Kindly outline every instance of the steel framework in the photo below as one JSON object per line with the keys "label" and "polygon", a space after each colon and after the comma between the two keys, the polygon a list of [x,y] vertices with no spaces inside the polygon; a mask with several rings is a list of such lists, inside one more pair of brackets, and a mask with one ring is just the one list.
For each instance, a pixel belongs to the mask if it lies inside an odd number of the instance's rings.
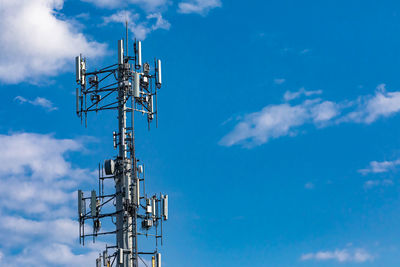
{"label": "steel framework", "polygon": [[[99,165],[99,189],[91,191],[90,196],[85,197],[82,190],[78,190],[78,197],[79,229],[80,241],[84,246],[86,237],[93,237],[93,243],[98,236],[107,235],[116,235],[115,245],[106,245],[106,248],[96,261],[96,266],[138,267],[141,260],[146,267],[143,255],[152,255],[152,266],[161,267],[161,255],[158,250],[159,240],[162,246],[162,222],[168,219],[168,195],[159,194],[148,197],[145,191],[145,175],[144,164],[140,163],[135,154],[135,133],[134,129],[135,111],[147,116],[148,126],[155,119],[157,123],[157,92],[161,87],[161,61],[154,59],[154,71],[152,71],[149,63],[142,64],[141,41],[134,41],[134,56],[128,56],[128,35],[125,40],[118,40],[118,63],[92,72],[86,71],[86,59],[81,56],[76,57],[76,81],[79,86],[76,90],[76,113],[87,126],[87,114],[91,112],[97,112],[105,110],[118,110],[118,131],[113,133],[114,148],[118,150],[118,156],[112,159],[105,160],[103,165]],[[156,248],[152,251],[139,251],[138,241],[140,236],[155,238]],[[102,231],[102,221],[109,217],[115,226],[115,230]],[[104,194],[106,180],[114,180],[115,190],[112,194]],[[85,233],[85,221],[92,221],[91,233]]]}

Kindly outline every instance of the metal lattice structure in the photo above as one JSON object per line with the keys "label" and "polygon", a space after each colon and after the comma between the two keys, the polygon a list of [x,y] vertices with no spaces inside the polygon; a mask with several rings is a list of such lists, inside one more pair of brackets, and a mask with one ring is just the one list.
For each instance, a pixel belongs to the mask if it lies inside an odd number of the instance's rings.
{"label": "metal lattice structure", "polygon": [[[76,81],[80,87],[76,91],[76,98],[77,114],[87,126],[87,113],[108,110],[118,110],[118,131],[113,133],[114,148],[118,150],[118,155],[112,159],[105,160],[103,165],[99,165],[99,189],[91,191],[90,196],[86,197],[80,189],[78,195],[79,229],[80,241],[84,246],[86,237],[92,237],[94,242],[98,236],[111,235],[116,236],[114,245],[107,245],[96,261],[96,266],[138,267],[140,262],[147,266],[143,258],[146,254],[151,256],[152,266],[161,267],[161,255],[158,250],[158,244],[162,244],[162,222],[168,219],[168,196],[163,194],[147,196],[145,190],[145,177],[144,164],[140,163],[135,154],[135,133],[134,129],[135,111],[147,116],[148,126],[155,118],[157,122],[157,92],[161,87],[161,60],[154,60],[154,68],[152,73],[149,62],[142,64],[141,41],[134,41],[134,56],[128,56],[128,35],[125,41],[118,40],[118,63],[92,72],[86,70],[86,59],[81,56],[76,57]],[[155,238],[155,249],[151,251],[139,251],[139,240],[143,238]],[[102,220],[110,219],[116,230],[102,231]],[[105,185],[109,180],[114,182],[115,188],[111,194],[103,192],[108,189]],[[85,232],[85,224],[88,220],[92,222],[90,233]]]}

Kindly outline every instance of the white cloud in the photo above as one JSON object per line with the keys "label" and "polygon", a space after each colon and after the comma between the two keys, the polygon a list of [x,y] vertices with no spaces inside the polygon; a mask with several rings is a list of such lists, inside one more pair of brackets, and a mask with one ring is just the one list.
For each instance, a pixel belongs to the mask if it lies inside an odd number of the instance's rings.
{"label": "white cloud", "polygon": [[300,88],[300,90],[295,92],[287,91],[285,92],[284,96],[284,100],[286,101],[290,101],[300,97],[304,95],[305,96],[319,95],[322,94],[322,90],[308,91],[304,89],[306,88]]}
{"label": "white cloud", "polygon": [[0,135],[0,161],[4,163],[0,165],[0,209],[4,209],[22,212],[26,214],[56,217],[61,214],[71,214],[70,206],[66,205],[76,198],[72,195],[78,184],[89,180],[93,176],[90,170],[77,168],[73,168],[70,162],[65,160],[65,154],[70,151],[78,151],[83,149],[82,144],[74,140],[68,139],[56,139],[49,135],[45,135],[25,133],[10,135]]}
{"label": "white cloud", "polygon": [[380,162],[376,161],[372,161],[370,162],[368,168],[357,170],[361,173],[365,175],[371,173],[380,173],[389,172],[389,171],[394,169],[397,165],[400,165],[400,159],[396,159],[398,160],[390,161],[384,161]]}
{"label": "white cloud", "polygon": [[137,5],[144,9],[145,11],[150,12],[158,11],[163,8],[168,4],[168,0],[81,0],[84,2],[88,2],[100,7],[107,8],[118,8],[118,9],[127,7],[131,4]]}
{"label": "white cloud", "polygon": [[221,0],[187,0],[189,1],[184,1],[178,4],[178,12],[185,14],[195,13],[203,15],[207,14],[210,10],[214,8],[221,7],[222,5]]}
{"label": "white cloud", "polygon": [[302,262],[303,261],[312,260],[322,261],[331,260],[335,260],[339,262],[350,262],[361,263],[369,261],[371,261],[375,258],[373,256],[363,249],[356,249],[352,251],[350,251],[346,249],[338,250],[338,249],[334,251],[322,251],[314,253],[303,254],[301,257]]}
{"label": "white cloud", "polygon": [[73,62],[73,58],[80,53],[84,53],[87,57],[96,57],[105,54],[105,45],[93,41],[89,41],[85,36],[76,29],[71,21],[61,19],[58,13],[63,7],[64,0],[1,0],[0,7],[0,46],[2,49],[0,56],[0,80],[6,83],[17,83],[23,81],[39,80],[46,76],[55,76],[69,68],[64,68],[68,63]]}
{"label": "white cloud", "polygon": [[167,30],[169,30],[171,25],[170,24],[167,20],[164,19],[160,13],[152,13],[154,14],[150,14],[145,18],[150,19],[156,19],[156,23],[152,25],[152,30],[162,29]]}
{"label": "white cloud", "polygon": [[25,98],[21,96],[18,96],[14,99],[20,102],[18,103],[27,103],[31,104],[35,106],[39,106],[46,109],[46,110],[51,111],[57,110],[58,108],[54,106],[54,104],[49,100],[45,98],[41,97],[37,97],[33,100],[30,100]]}
{"label": "white cloud", "polygon": [[[336,125],[343,123],[364,123],[369,124],[377,120],[382,117],[387,117],[400,111],[400,92],[386,92],[384,86],[379,85],[374,95],[368,95],[363,97],[359,97],[357,101],[344,101],[340,102],[326,101],[319,99],[306,99],[300,104],[295,105],[287,102],[282,104],[273,105],[269,105],[265,107],[260,111],[248,114],[241,118],[231,132],[224,136],[219,145],[230,146],[238,144],[249,147],[266,143],[271,139],[283,136],[294,136],[298,128],[306,124],[311,124],[317,127]],[[283,98],[287,101],[300,97],[301,95],[310,96],[322,93],[321,91],[307,91],[303,89],[297,92],[286,92]],[[379,172],[383,167],[390,167],[390,163],[374,164],[375,172]]]}
{"label": "white cloud", "polygon": [[71,247],[67,245],[58,243],[53,243],[47,244],[45,243],[40,245],[34,244],[30,246],[26,246],[19,254],[15,255],[6,255],[3,260],[8,262],[8,266],[12,267],[25,266],[45,266],[43,267],[52,266],[63,266],[67,267],[72,265],[81,267],[94,266],[95,264],[95,260],[98,256],[98,252],[95,250],[89,250],[87,253],[81,254],[74,253]]}
{"label": "white cloud", "polygon": [[289,135],[291,136],[296,135],[295,128],[307,123],[311,123],[318,125],[330,120],[338,115],[339,113],[338,107],[333,102],[317,100],[307,100],[298,105],[291,105],[287,103],[276,105],[270,105],[257,112],[246,115],[235,127],[232,132],[228,133],[220,142],[221,145],[227,146],[231,146],[235,144],[241,144],[248,146],[260,145],[267,142],[271,139]]}
{"label": "white cloud", "polygon": [[76,189],[78,185],[93,180],[92,171],[75,167],[66,159],[67,153],[84,149],[82,144],[78,141],[70,139],[57,139],[50,135],[46,135],[27,133],[19,133],[8,135],[0,135],[0,191],[0,240],[7,240],[2,249],[2,260],[10,266],[70,266],[72,262],[74,266],[92,266],[99,251],[89,247],[76,251],[79,246],[78,241],[78,227],[76,219]]}
{"label": "white cloud", "polygon": [[22,133],[23,134],[5,135],[0,135],[0,161],[4,163],[0,165],[0,210],[6,210],[25,213],[23,214],[45,217],[53,217],[70,215],[72,212],[68,204],[75,199],[74,193],[78,184],[88,181],[93,177],[92,172],[86,169],[73,168],[70,162],[65,160],[65,154],[70,151],[83,150],[82,146],[79,142],[69,139],[56,139],[50,135],[46,135]]}
{"label": "white cloud", "polygon": [[46,135],[27,133],[18,133],[20,134],[8,135],[0,135],[0,163],[0,175],[19,175],[30,174],[34,178],[38,178],[46,180],[52,180],[69,174],[72,165],[64,159],[63,155],[68,151],[75,151],[82,149],[82,145],[77,141],[70,139],[56,139],[50,135]]}
{"label": "white cloud", "polygon": [[315,105],[311,108],[312,116],[314,123],[321,123],[329,121],[333,118],[335,118],[338,114],[339,116],[340,109],[339,105],[333,102],[329,101],[325,101],[317,105]]}
{"label": "white cloud", "polygon": [[150,32],[160,29],[169,30],[171,26],[169,22],[162,17],[161,13],[152,13],[146,16],[146,20],[139,23],[140,15],[137,13],[133,14],[132,12],[125,10],[116,13],[110,16],[103,18],[104,24],[102,25],[106,25],[113,22],[122,23],[124,26],[126,21],[129,22],[128,26],[129,30],[133,33],[134,37],[140,40],[144,40]]}
{"label": "white cloud", "polygon": [[103,17],[104,25],[106,25],[112,22],[125,23],[127,20],[129,23],[133,23],[141,16],[137,13],[133,14],[129,11],[127,10],[122,10],[118,12],[106,17]]}
{"label": "white cloud", "polygon": [[66,218],[50,220],[33,220],[20,217],[16,216],[2,216],[0,219],[1,226],[0,229],[3,230],[0,234],[3,236],[2,240],[6,239],[6,236],[12,234],[13,236],[18,235],[22,235],[26,238],[20,241],[25,242],[28,240],[36,240],[45,238],[47,241],[60,242],[69,244],[73,244],[79,235],[78,230],[78,224],[76,220],[75,221]]}
{"label": "white cloud", "polygon": [[352,121],[361,123],[365,123],[369,124],[375,121],[381,117],[387,117],[391,115],[400,111],[400,92],[386,92],[386,88],[385,84],[380,84],[377,88],[375,95],[371,96],[359,97],[356,102],[357,102],[357,108],[355,111],[351,112],[344,117],[342,121]]}

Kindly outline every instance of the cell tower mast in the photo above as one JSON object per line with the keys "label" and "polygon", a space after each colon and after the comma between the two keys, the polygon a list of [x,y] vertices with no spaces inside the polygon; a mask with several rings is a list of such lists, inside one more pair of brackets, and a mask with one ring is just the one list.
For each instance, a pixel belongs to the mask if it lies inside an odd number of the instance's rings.
{"label": "cell tower mast", "polygon": [[[142,64],[141,41],[134,41],[134,56],[128,56],[128,39],[126,34],[125,47],[123,39],[118,41],[118,63],[92,72],[86,71],[86,59],[81,56],[76,57],[76,81],[80,87],[76,91],[76,98],[77,114],[87,125],[87,113],[92,112],[97,112],[105,110],[118,110],[118,132],[113,132],[114,149],[118,148],[118,154],[115,158],[106,160],[101,167],[99,163],[99,191],[92,190],[89,197],[85,197],[82,191],[78,189],[78,203],[80,242],[84,245],[85,237],[93,237],[93,243],[99,235],[112,235],[116,236],[114,245],[107,245],[105,250],[96,261],[96,266],[138,267],[141,260],[147,267],[144,257],[151,256],[152,267],[161,267],[161,255],[158,250],[159,239],[162,246],[162,222],[168,219],[168,195],[158,195],[146,196],[145,187],[144,165],[135,157],[134,113],[138,112],[147,116],[148,124],[157,118],[157,92],[161,87],[161,60],[154,60],[154,70],[152,74],[150,64],[146,62]],[[155,238],[156,248],[151,251],[140,251],[138,245],[140,236],[145,239]],[[101,231],[102,223],[107,218],[111,219],[105,228],[115,225],[114,230]],[[103,193],[108,189],[105,185],[109,180],[114,181],[115,189],[110,193]],[[92,233],[85,233],[85,224],[87,220],[92,221]]]}

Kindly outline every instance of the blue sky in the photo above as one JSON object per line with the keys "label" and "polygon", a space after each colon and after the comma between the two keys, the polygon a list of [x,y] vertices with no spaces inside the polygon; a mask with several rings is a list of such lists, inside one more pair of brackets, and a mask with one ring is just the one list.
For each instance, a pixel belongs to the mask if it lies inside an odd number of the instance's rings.
{"label": "blue sky", "polygon": [[163,59],[163,87],[159,93],[159,126],[148,131],[145,119],[137,121],[137,154],[146,165],[147,191],[168,193],[170,198],[170,218],[165,227],[165,241],[162,249],[164,266],[292,266],[296,267],[331,266],[399,266],[400,232],[398,225],[400,210],[398,169],[400,164],[399,114],[400,110],[400,5],[395,1],[263,1],[188,0],[120,0],[0,0],[0,163],[0,266],[94,266],[96,256],[104,247],[103,239],[82,249],[79,245],[75,202],[77,188],[88,190],[97,185],[93,173],[98,163],[117,154],[112,147],[112,133],[117,127],[114,112],[108,112],[89,117],[86,129],[75,115],[75,90],[74,57],[80,53],[86,55],[89,68],[93,69],[116,62],[116,41],[124,36],[123,20],[130,20],[130,37],[142,39],[144,60],[152,60],[154,56]]}

